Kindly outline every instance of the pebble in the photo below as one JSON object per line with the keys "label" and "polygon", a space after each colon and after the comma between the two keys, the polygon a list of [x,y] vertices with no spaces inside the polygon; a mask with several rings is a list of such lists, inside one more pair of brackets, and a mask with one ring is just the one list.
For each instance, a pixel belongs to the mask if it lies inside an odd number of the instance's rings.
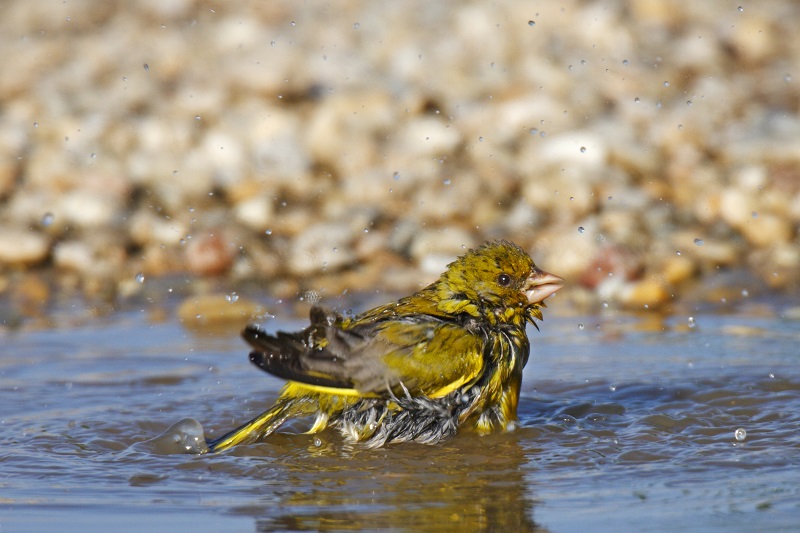
{"label": "pebble", "polygon": [[677,286],[693,278],[697,268],[697,266],[693,260],[688,257],[682,256],[675,256],[667,258],[663,265],[663,275],[666,282],[673,286]]}
{"label": "pebble", "polygon": [[213,293],[192,296],[183,300],[177,309],[177,315],[187,328],[209,328],[213,327],[224,328],[230,327],[237,328],[244,323],[257,320],[265,311],[261,305],[245,297],[231,298],[229,294]]}
{"label": "pebble", "polygon": [[[0,275],[8,292],[19,269],[58,277],[55,287],[108,297],[109,286],[123,298],[138,294],[133,275],[223,276],[224,283],[250,283],[279,297],[294,298],[309,286],[329,294],[385,287],[404,293],[437,276],[451,259],[487,239],[507,238],[531,251],[538,265],[568,279],[558,298],[580,306],[612,297],[630,309],[668,308],[671,301],[707,299],[742,291],[723,272],[745,270],[769,291],[796,292],[800,269],[800,181],[797,176],[800,120],[794,110],[799,76],[786,66],[800,64],[800,49],[792,46],[797,7],[721,11],[709,2],[681,11],[647,0],[603,16],[590,4],[537,6],[536,25],[496,7],[456,3],[395,8],[387,19],[355,2],[325,14],[289,4],[237,10],[227,5],[194,14],[192,3],[183,0],[124,9],[114,4],[70,3],[69,19],[36,3],[10,2],[0,19],[6,61],[0,62],[0,106],[6,126],[0,133]],[[430,24],[442,11],[451,16],[451,32]]]}
{"label": "pebble", "polygon": [[618,300],[627,308],[639,310],[646,309],[658,309],[671,300],[671,293],[668,291],[663,282],[656,279],[645,279],[625,285],[619,292]]}
{"label": "pebble", "polygon": [[237,220],[251,229],[262,232],[266,231],[273,220],[274,214],[272,199],[265,196],[255,196],[250,198],[246,198],[240,201],[233,206],[233,210]]}
{"label": "pebble", "polygon": [[44,235],[33,231],[11,227],[0,227],[0,265],[19,266],[28,266],[42,263],[48,256],[50,248],[50,240]]}
{"label": "pebble", "polygon": [[204,235],[194,235],[185,247],[186,266],[191,272],[197,275],[219,275],[227,272],[233,264],[236,250],[232,242],[228,241],[224,236],[218,233],[211,233]]}
{"label": "pebble", "polygon": [[294,239],[287,265],[291,272],[300,277],[323,271],[333,271],[355,262],[355,254],[352,247],[352,242],[356,235],[347,223],[339,222],[340,223],[324,224],[320,223],[309,227]]}

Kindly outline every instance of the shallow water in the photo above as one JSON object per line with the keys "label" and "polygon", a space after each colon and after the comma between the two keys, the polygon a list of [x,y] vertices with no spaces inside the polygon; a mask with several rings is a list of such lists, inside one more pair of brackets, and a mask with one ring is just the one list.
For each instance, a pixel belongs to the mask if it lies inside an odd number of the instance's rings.
{"label": "shallow water", "polygon": [[[529,331],[534,349],[526,371],[517,431],[484,437],[464,435],[439,446],[404,444],[377,450],[344,449],[335,436],[277,435],[265,444],[241,447],[219,455],[165,454],[166,447],[150,441],[187,416],[201,422],[208,436],[219,434],[261,412],[275,396],[282,383],[250,366],[235,326],[215,334],[187,331],[176,321],[153,322],[142,312],[126,312],[100,318],[54,320],[48,329],[1,330],[0,361],[0,530],[59,531],[168,529],[289,531],[308,530],[412,530],[671,531],[682,528],[713,531],[793,530],[800,514],[800,321],[783,317],[782,307],[751,306],[733,314],[703,314],[662,319],[644,316],[547,317],[539,332]],[[302,323],[266,321],[269,329],[290,329]]]}

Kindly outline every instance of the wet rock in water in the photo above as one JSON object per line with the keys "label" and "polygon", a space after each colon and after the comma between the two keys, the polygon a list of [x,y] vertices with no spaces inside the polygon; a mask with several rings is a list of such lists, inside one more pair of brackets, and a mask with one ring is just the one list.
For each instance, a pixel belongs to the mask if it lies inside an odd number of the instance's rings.
{"label": "wet rock in water", "polygon": [[149,440],[133,445],[138,450],[160,455],[183,454],[202,454],[208,452],[203,427],[197,420],[190,418],[185,418],[174,424],[162,434]]}
{"label": "wet rock in water", "polygon": [[49,253],[50,243],[49,239],[45,236],[39,233],[32,231],[18,228],[0,227],[0,265],[5,264],[16,266],[26,266],[40,263],[46,259]]}
{"label": "wet rock in water", "polygon": [[627,308],[640,310],[644,308],[653,309],[660,307],[671,299],[671,294],[664,285],[664,283],[656,279],[646,279],[624,285],[619,292],[619,301]]}
{"label": "wet rock in water", "polygon": [[265,310],[260,304],[234,293],[227,294],[208,294],[188,297],[179,305],[177,313],[185,327],[194,328],[216,327],[223,328],[227,327],[238,328],[248,322],[257,319]]}

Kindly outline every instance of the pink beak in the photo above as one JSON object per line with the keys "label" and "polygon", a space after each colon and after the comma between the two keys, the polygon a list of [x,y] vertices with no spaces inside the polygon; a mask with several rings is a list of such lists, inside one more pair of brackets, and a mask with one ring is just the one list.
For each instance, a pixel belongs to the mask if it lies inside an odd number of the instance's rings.
{"label": "pink beak", "polygon": [[527,297],[530,304],[539,303],[559,290],[564,286],[564,279],[558,276],[536,269],[527,279],[523,290]]}

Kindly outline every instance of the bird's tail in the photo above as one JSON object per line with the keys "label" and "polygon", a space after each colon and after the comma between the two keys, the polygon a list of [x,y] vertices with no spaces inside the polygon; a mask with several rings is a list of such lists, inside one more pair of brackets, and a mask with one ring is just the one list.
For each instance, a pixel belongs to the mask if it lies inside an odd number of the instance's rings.
{"label": "bird's tail", "polygon": [[259,442],[274,432],[290,418],[308,410],[307,403],[303,399],[283,397],[275,405],[257,417],[237,428],[217,438],[207,442],[208,449],[211,453],[222,451],[239,444],[248,444]]}

